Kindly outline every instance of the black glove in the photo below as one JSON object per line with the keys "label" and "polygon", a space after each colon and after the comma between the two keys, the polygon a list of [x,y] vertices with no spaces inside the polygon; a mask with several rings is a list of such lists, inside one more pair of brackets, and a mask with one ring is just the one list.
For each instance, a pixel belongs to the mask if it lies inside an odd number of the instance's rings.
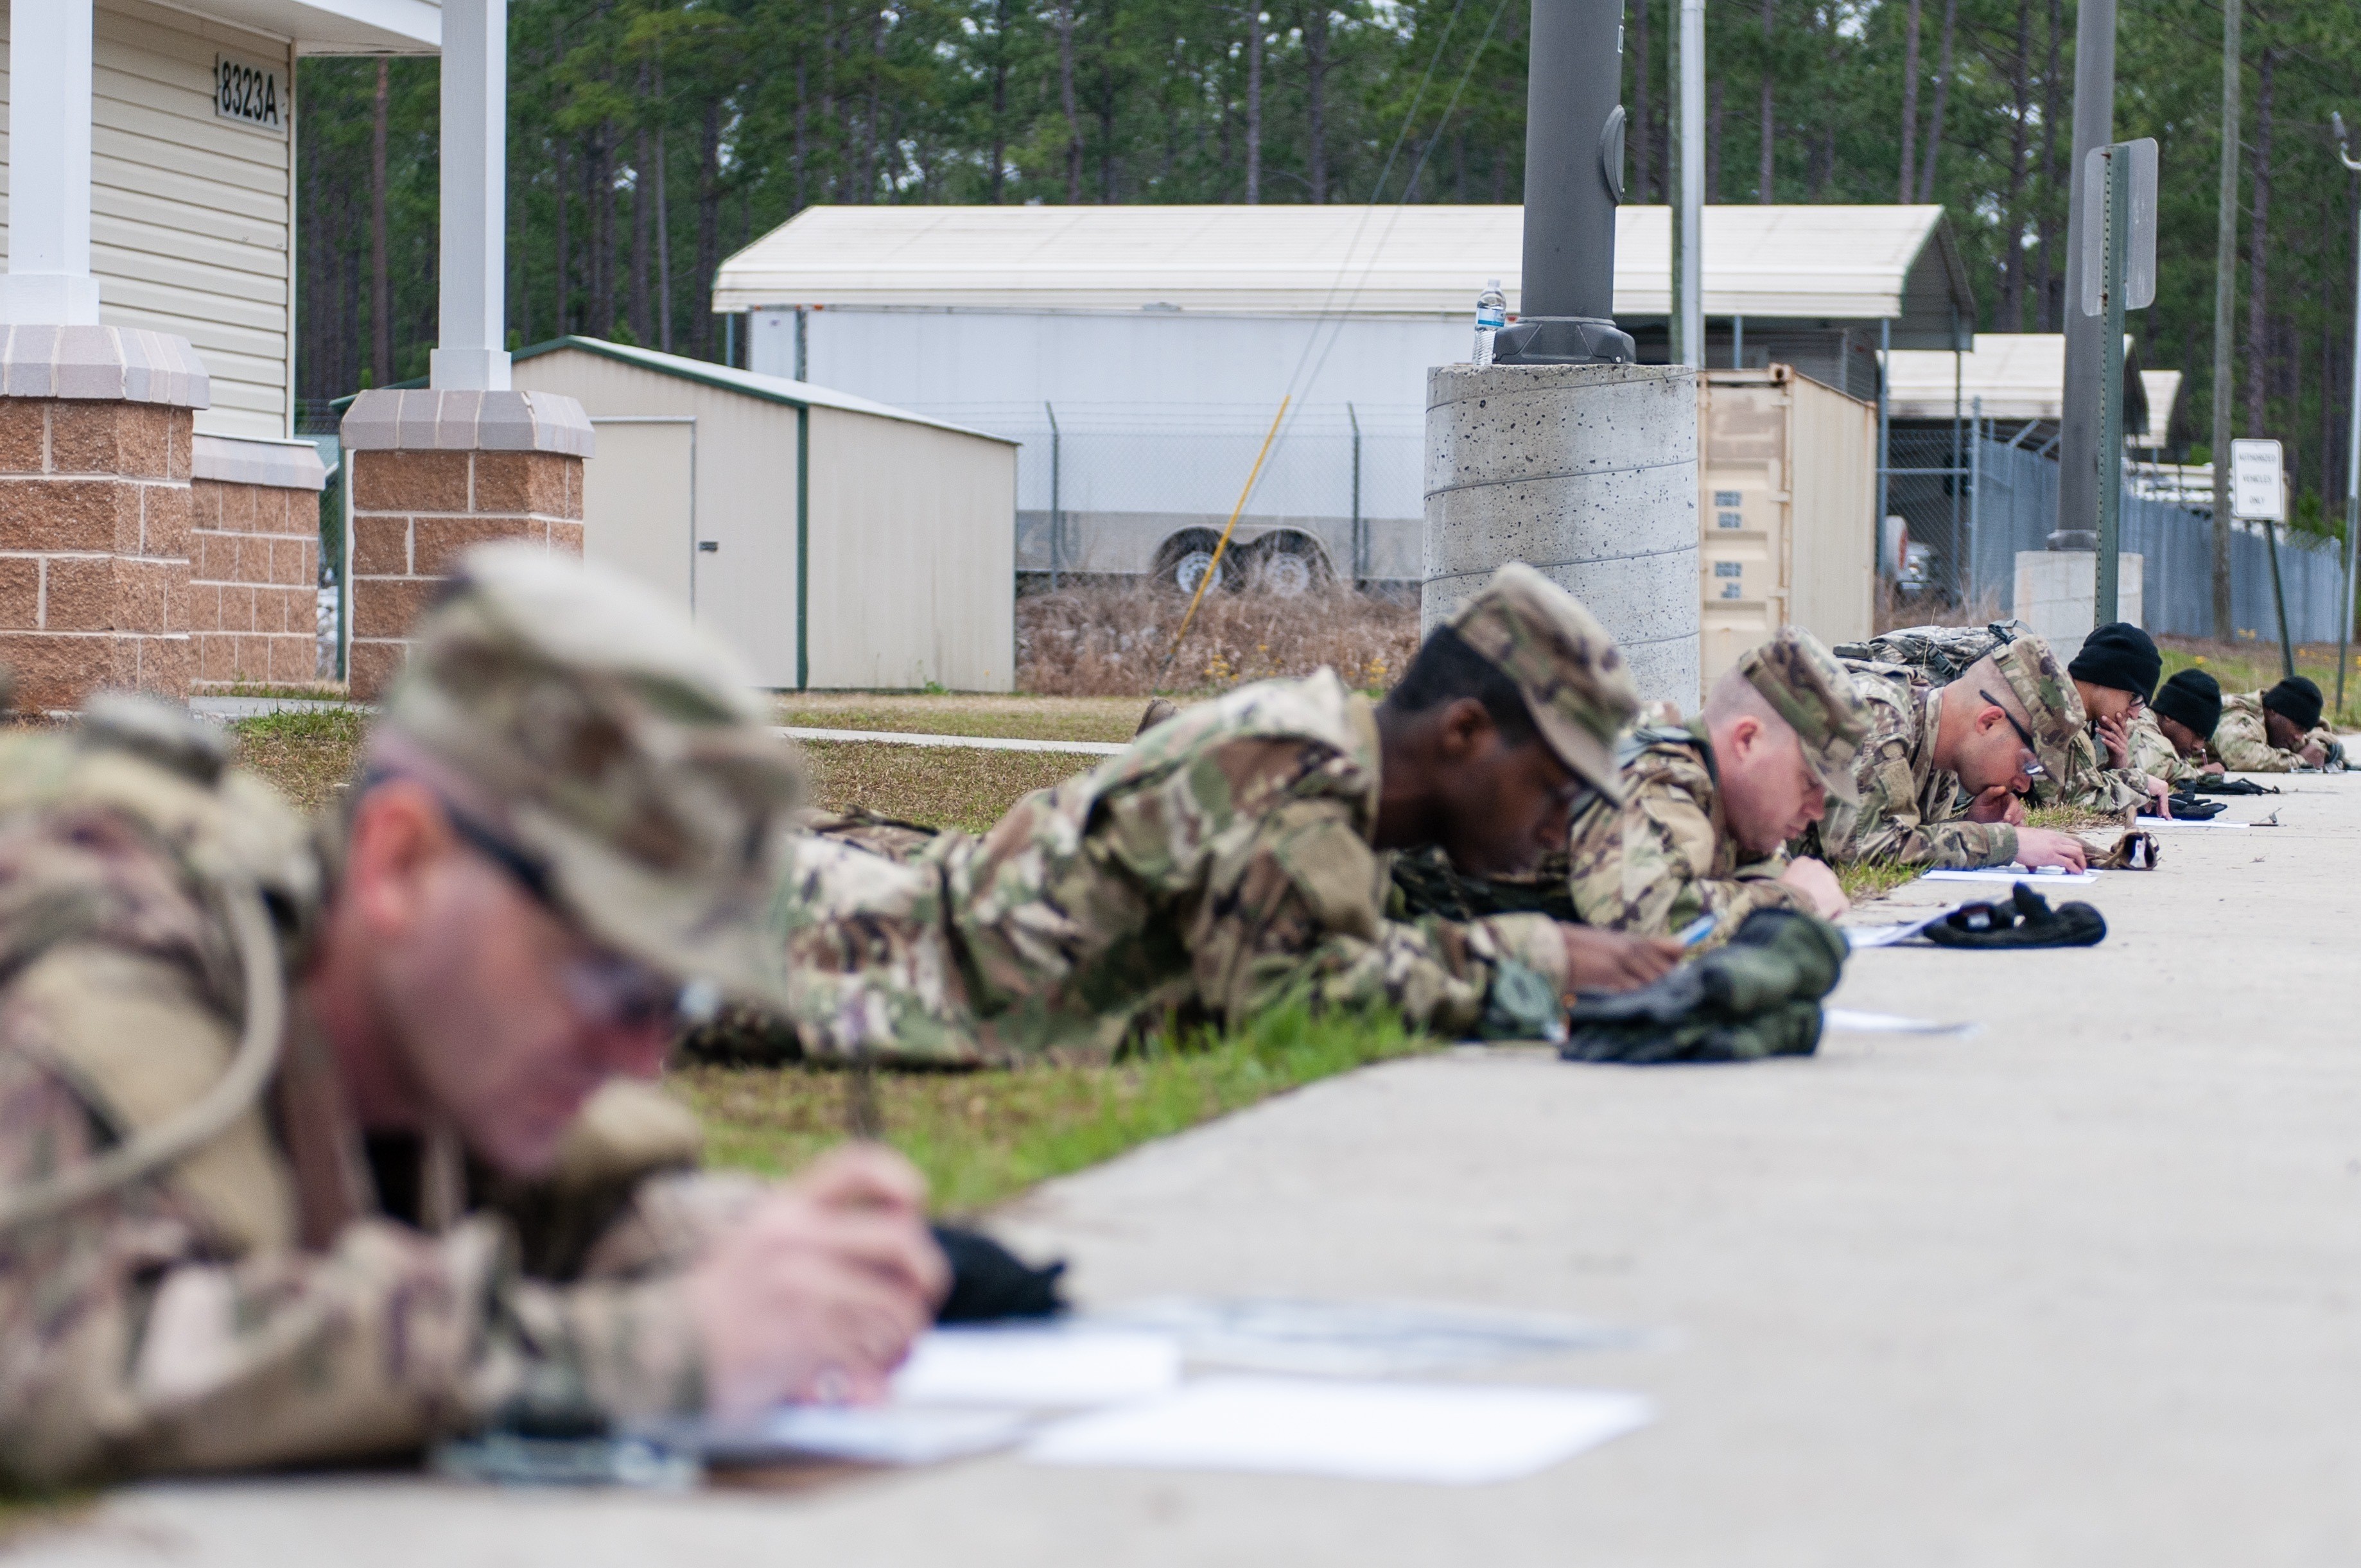
{"label": "black glove", "polygon": [[1774,1055],[1810,1054],[1817,1047],[1821,1023],[1819,1002],[1836,985],[1848,948],[1841,932],[1826,921],[1791,910],[1760,910],[1748,916],[1727,946],[1677,967],[1650,986],[1624,993],[1582,997],[1568,1016],[1569,1038],[1559,1053],[1563,1059],[1637,1063],[1742,1060]]}
{"label": "black glove", "polygon": [[2283,793],[2278,786],[2268,786],[2252,780],[2232,780],[2225,777],[2193,782],[2183,786],[2191,793],[2213,795],[2276,795]]}
{"label": "black glove", "polygon": [[[2170,816],[2175,819],[2196,820],[2209,819],[2226,809],[2225,804],[2220,801],[2205,800],[2193,794],[2179,791],[2169,795]],[[2142,815],[2156,815],[2143,810]]]}
{"label": "black glove", "polygon": [[936,1318],[941,1323],[988,1321],[1005,1319],[1050,1317],[1067,1309],[1057,1285],[1067,1266],[1061,1259],[1038,1269],[1030,1267],[997,1242],[981,1233],[952,1227],[934,1226],[931,1233],[951,1266],[952,1286]]}
{"label": "black glove", "polygon": [[1946,947],[1984,948],[2021,948],[2097,945],[2104,937],[2107,929],[2102,915],[2090,905],[2077,902],[2061,905],[2055,910],[2026,883],[2016,883],[2009,904],[1970,904],[1928,927],[1922,933],[1927,940]]}

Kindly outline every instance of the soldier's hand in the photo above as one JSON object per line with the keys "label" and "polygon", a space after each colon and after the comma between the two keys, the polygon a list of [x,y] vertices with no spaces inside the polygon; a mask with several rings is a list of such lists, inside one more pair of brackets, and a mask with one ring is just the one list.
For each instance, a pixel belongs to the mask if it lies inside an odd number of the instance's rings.
{"label": "soldier's hand", "polygon": [[1836,873],[1822,861],[1809,857],[1795,860],[1778,880],[1806,895],[1821,917],[1834,920],[1850,909]]}
{"label": "soldier's hand", "polygon": [[1984,823],[2005,823],[2020,826],[2024,819],[2023,799],[2004,785],[1995,785],[1978,793],[1964,813],[1966,819]]}
{"label": "soldier's hand", "polygon": [[1670,938],[1645,938],[1561,922],[1559,927],[1566,947],[1572,990],[1618,992],[1636,989],[1658,979],[1678,962],[1683,949]]}
{"label": "soldier's hand", "polygon": [[2081,839],[2070,834],[2048,829],[2020,828],[2017,832],[2017,861],[2027,867],[2057,866],[2076,873],[2087,868],[2088,848]]}
{"label": "soldier's hand", "polygon": [[2106,754],[2108,768],[2120,769],[2128,766],[2129,744],[2127,721],[2121,714],[2094,719],[2092,726]]}
{"label": "soldier's hand", "polygon": [[2328,753],[2325,748],[2319,740],[2309,740],[2299,754],[2306,765],[2316,768],[2323,766]]}
{"label": "soldier's hand", "polygon": [[721,1235],[685,1277],[684,1288],[703,1343],[709,1411],[723,1416],[750,1414],[786,1398],[873,1402],[884,1396],[887,1377],[928,1323],[949,1286],[949,1266],[925,1226],[923,1179],[900,1157],[876,1146],[854,1146],[828,1156],[798,1180],[767,1195],[738,1226]]}
{"label": "soldier's hand", "polygon": [[2155,815],[2169,819],[2172,816],[2170,802],[2172,787],[2169,782],[2153,776],[2147,776],[2144,780]]}

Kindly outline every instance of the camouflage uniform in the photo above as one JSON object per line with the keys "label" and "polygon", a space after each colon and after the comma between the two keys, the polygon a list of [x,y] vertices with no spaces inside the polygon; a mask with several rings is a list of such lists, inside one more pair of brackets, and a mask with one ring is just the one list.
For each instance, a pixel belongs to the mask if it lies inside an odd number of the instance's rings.
{"label": "camouflage uniform", "polygon": [[[2004,866],[2016,858],[2016,829],[2008,824],[1959,820],[1964,803],[1958,775],[1934,766],[1933,751],[1947,688],[1928,685],[1902,666],[1846,661],[1861,696],[1872,706],[1872,718],[1855,766],[1859,804],[1833,803],[1828,816],[1803,840],[1833,864],[1872,859],[1938,868]],[[2086,719],[2076,689],[2042,641],[2028,634],[1992,653],[2034,737],[2036,757],[2053,778],[2062,776],[2089,746]]]}
{"label": "camouflage uniform", "polygon": [[2202,750],[2197,758],[2183,758],[2162,731],[2153,713],[2145,705],[2133,713],[2127,725],[2131,769],[2144,775],[2163,779],[2176,786],[2208,776],[2218,770],[2202,765]]}
{"label": "camouflage uniform", "polygon": [[[2265,692],[2223,696],[2221,718],[2209,746],[2228,771],[2278,773],[2313,771],[2299,752],[2278,750],[2269,740],[2262,703]],[[2333,731],[2323,726],[2316,727],[2305,735],[2305,741],[2321,743],[2332,770],[2345,765],[2343,746]]]}
{"label": "camouflage uniform", "polygon": [[[307,828],[175,709],[94,706],[80,735],[18,733],[0,741],[0,1477],[41,1483],[147,1471],[238,1468],[398,1453],[511,1409],[596,1415],[682,1410],[703,1402],[697,1343],[671,1272],[751,1190],[746,1183],[685,1175],[697,1150],[696,1119],[647,1085],[612,1085],[591,1102],[544,1181],[472,1180],[455,1135],[367,1136],[354,1120],[333,1048],[281,977],[300,971],[333,886],[341,828]],[[769,883],[768,829],[789,806],[795,771],[725,659],[683,622],[635,622],[642,592],[617,579],[582,588],[576,568],[508,549],[469,557],[470,585],[428,621],[384,723],[423,756],[504,806],[513,841],[542,860],[552,900],[619,950],[741,995],[771,994],[741,929]],[[194,1152],[118,1171],[77,1202],[63,1188],[168,1139],[192,1137]]]}
{"label": "camouflage uniform", "polygon": [[[1320,1006],[1384,1004],[1415,1024],[1455,1034],[1474,1030],[1504,988],[1566,990],[1566,955],[1557,924],[1540,915],[1388,921],[1386,860],[1374,846],[1380,782],[1379,734],[1372,704],[1326,673],[1245,687],[1160,723],[1093,772],[1023,799],[982,839],[947,831],[914,861],[896,865],[847,842],[815,839],[795,846],[773,910],[791,992],[790,1020],[809,1054],[971,1063],[1040,1056],[1103,1059],[1150,1022],[1176,1011],[1235,1022],[1294,993]],[[1509,566],[1463,609],[1454,629],[1517,681],[1544,741],[1579,775],[1612,789],[1612,740],[1637,707],[1630,677],[1610,641],[1587,613],[1529,568]]]}
{"label": "camouflage uniform", "polygon": [[[1851,663],[1876,663],[1903,666],[1916,679],[1938,687],[1958,679],[1982,658],[2022,639],[2031,639],[2048,653],[2047,644],[2019,620],[2008,619],[1976,627],[1926,626],[1895,630],[1862,642],[1839,644],[1836,654]],[[2103,765],[2103,752],[2093,728],[2073,748],[2049,783],[2036,784],[2036,799],[2078,806],[2109,815],[2135,808],[2150,798],[2141,771],[2135,766],[2111,770]]]}
{"label": "camouflage uniform", "polygon": [[[1620,751],[1623,806],[1596,800],[1576,817],[1570,838],[1569,875],[1574,909],[1585,924],[1644,935],[1669,936],[1708,913],[1719,916],[1712,940],[1726,940],[1755,909],[1784,908],[1817,913],[1810,899],[1779,880],[1787,864],[1784,853],[1751,857],[1727,829],[1711,741],[1702,720],[1679,729],[1642,729]],[[1857,796],[1852,762],[1871,718],[1847,672],[1807,633],[1789,627],[1741,660],[1738,668],[1798,735],[1806,762],[1830,793],[1848,802]]]}

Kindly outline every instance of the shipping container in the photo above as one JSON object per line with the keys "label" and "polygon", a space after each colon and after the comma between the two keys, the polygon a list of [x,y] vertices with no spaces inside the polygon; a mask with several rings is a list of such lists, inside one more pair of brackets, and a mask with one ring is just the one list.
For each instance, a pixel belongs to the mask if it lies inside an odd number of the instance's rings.
{"label": "shipping container", "polygon": [[1778,364],[1767,367],[1706,371],[1698,377],[1700,449],[1701,674],[1707,688],[1742,654],[1792,621],[1828,644],[1866,637],[1872,631],[1874,584],[1875,408]]}

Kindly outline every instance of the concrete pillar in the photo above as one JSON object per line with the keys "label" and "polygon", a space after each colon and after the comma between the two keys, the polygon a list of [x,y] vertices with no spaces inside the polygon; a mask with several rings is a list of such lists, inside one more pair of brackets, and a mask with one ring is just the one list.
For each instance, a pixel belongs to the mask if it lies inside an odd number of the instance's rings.
{"label": "concrete pillar", "polygon": [[577,400],[547,392],[402,390],[366,390],[352,403],[342,424],[343,445],[352,455],[349,680],[353,696],[367,701],[382,693],[407,657],[409,630],[467,548],[477,543],[520,538],[578,554],[582,548],[583,460],[592,454],[592,427]]}
{"label": "concrete pillar", "polygon": [[0,326],[0,660],[15,679],[15,705],[24,712],[74,710],[96,688],[142,689],[177,699],[187,696],[191,672],[188,608],[192,411],[209,404],[209,379],[186,340],[153,332],[93,326]]}
{"label": "concrete pillar", "polygon": [[[2094,627],[2098,554],[2091,550],[2056,549],[2015,554],[2013,612],[2049,645],[2062,665],[2071,662]],[[2119,554],[2117,619],[2144,626],[2144,556],[2136,553]]]}
{"label": "concrete pillar", "polygon": [[305,685],[320,681],[317,607],[320,494],[327,474],[312,442],[195,436],[191,481],[192,505],[190,614],[193,691],[222,691],[244,685]]}
{"label": "concrete pillar", "polygon": [[1452,366],[1428,370],[1422,626],[1431,630],[1507,560],[1531,564],[1580,598],[1618,639],[1644,699],[1668,699],[1691,713],[1700,698],[1697,399],[1695,372],[1683,366]]}

